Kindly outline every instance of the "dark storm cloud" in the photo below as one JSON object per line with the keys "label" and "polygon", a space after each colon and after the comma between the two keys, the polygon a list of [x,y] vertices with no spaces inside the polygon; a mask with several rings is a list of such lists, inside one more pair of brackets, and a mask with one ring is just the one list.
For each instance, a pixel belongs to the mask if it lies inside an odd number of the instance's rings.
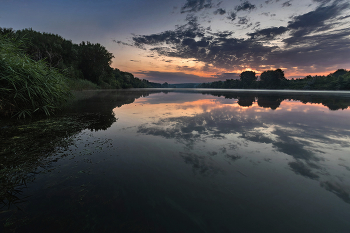
{"label": "dark storm cloud", "polygon": [[257,8],[256,7],[256,6],[252,4],[248,1],[243,2],[241,5],[235,7],[235,9],[237,12],[240,11],[249,11]]}
{"label": "dark storm cloud", "polygon": [[214,13],[215,15],[220,14],[218,15],[222,15],[226,14],[226,10],[225,10],[221,8],[220,8],[214,11]]}
{"label": "dark storm cloud", "polygon": [[210,0],[187,0],[185,4],[181,7],[181,13],[184,13],[197,12],[204,9],[208,9],[213,7],[212,1]]}
{"label": "dark storm cloud", "polygon": [[[322,4],[314,10],[302,15],[296,16],[290,20],[286,26],[274,27],[257,30],[247,34],[250,38],[246,39],[234,38],[232,31],[216,32],[214,33],[200,25],[197,17],[190,15],[187,18],[187,23],[181,26],[177,26],[175,30],[170,30],[156,34],[133,36],[133,45],[142,48],[149,46],[149,51],[156,53],[161,56],[194,59],[207,65],[211,64],[215,67],[219,68],[234,69],[241,69],[242,66],[248,66],[252,68],[259,69],[259,65],[265,65],[288,68],[297,66],[307,68],[311,66],[323,68],[332,66],[336,64],[345,64],[349,62],[350,44],[350,29],[346,28],[337,30],[333,29],[346,20],[346,17],[338,17],[347,9],[349,9],[349,3],[345,3],[340,1],[335,1],[333,4],[326,6]],[[272,40],[283,37],[284,46],[278,47],[267,44]],[[242,25],[251,26],[248,21],[248,17],[240,17],[237,26]],[[236,13],[232,12],[228,18],[231,20],[236,20]]]}

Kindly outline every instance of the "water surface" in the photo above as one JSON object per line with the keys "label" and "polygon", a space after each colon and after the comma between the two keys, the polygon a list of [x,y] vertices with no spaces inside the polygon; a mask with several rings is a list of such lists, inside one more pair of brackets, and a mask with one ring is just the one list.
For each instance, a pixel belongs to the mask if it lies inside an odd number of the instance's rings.
{"label": "water surface", "polygon": [[1,125],[1,138],[4,143],[0,152],[1,198],[0,221],[4,232],[268,232],[350,232],[350,121],[350,93],[294,92],[267,92],[215,90],[153,90],[111,91],[93,91],[77,93],[77,98],[59,116],[16,125],[9,123]]}

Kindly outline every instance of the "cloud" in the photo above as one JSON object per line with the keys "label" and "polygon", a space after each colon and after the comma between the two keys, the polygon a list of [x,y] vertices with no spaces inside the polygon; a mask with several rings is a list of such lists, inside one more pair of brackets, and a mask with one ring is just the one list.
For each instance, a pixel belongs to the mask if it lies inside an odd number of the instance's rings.
{"label": "cloud", "polygon": [[191,165],[194,173],[196,174],[197,172],[202,175],[204,176],[218,174],[216,173],[222,172],[222,169],[218,167],[215,163],[206,156],[194,154],[195,153],[186,153],[180,152],[180,156],[183,158],[185,163]]}
{"label": "cloud", "polygon": [[118,41],[114,39],[112,40],[115,44],[116,43],[120,45],[131,46],[133,46],[133,44],[125,43],[127,42]]}
{"label": "cloud", "polygon": [[320,183],[321,187],[325,188],[326,190],[331,192],[333,193],[340,198],[345,202],[349,204],[350,204],[350,194],[346,191],[345,190],[346,188],[342,187],[344,186],[338,183],[333,183],[329,181],[325,181]]}
{"label": "cloud", "polygon": [[278,136],[278,140],[272,143],[275,148],[279,151],[292,156],[296,159],[300,159],[306,161],[320,161],[320,158],[316,157],[313,152],[309,149],[307,149],[308,144],[304,141],[301,142],[292,138],[289,131],[283,130],[279,129],[281,128],[276,128],[274,132],[274,135]]}
{"label": "cloud", "polygon": [[208,9],[212,8],[212,1],[210,0],[187,0],[185,4],[181,7],[181,13],[185,13],[196,12],[200,11],[204,9]]}
{"label": "cloud", "polygon": [[[137,72],[136,74],[141,74],[146,76],[150,81],[155,82],[162,83],[167,82],[171,84],[182,83],[197,83],[210,82],[214,80],[212,78],[208,78],[197,76],[198,75],[187,74],[183,72],[168,72],[148,71]],[[185,69],[187,68],[182,67],[181,69],[184,71],[187,71],[187,69],[192,69],[190,68]]]}
{"label": "cloud", "polygon": [[274,39],[276,36],[281,35],[288,31],[288,28],[286,27],[280,26],[282,27],[273,27],[260,30],[257,31],[253,33],[249,33],[246,35],[248,35],[252,38],[250,39],[268,40]]}
{"label": "cloud", "polygon": [[226,14],[226,10],[225,10],[221,8],[220,8],[214,11],[214,13],[215,15],[220,14],[218,15],[222,15]]}
{"label": "cloud", "polygon": [[291,32],[291,36],[284,41],[289,45],[295,43],[295,41],[308,35],[314,32],[320,32],[330,30],[337,22],[332,21],[345,9],[349,8],[350,4],[349,3],[339,4],[335,3],[329,6],[320,6],[315,10],[299,16],[294,17],[292,21],[289,21],[287,27]]}
{"label": "cloud", "polygon": [[[255,143],[266,144],[261,146],[274,149],[289,156],[292,161],[286,163],[294,173],[309,179],[321,181],[320,186],[333,193],[347,203],[350,203],[350,195],[345,185],[324,180],[329,178],[329,170],[333,172],[333,164],[319,155],[332,151],[328,145],[336,145],[348,148],[350,143],[344,144],[343,138],[347,137],[347,129],[340,128],[347,122],[346,118],[338,118],[334,121],[330,121],[326,115],[311,109],[304,113],[305,108],[296,109],[291,112],[282,108],[278,114],[272,114],[267,111],[256,111],[252,108],[245,111],[237,111],[237,108],[230,106],[237,103],[243,106],[250,106],[257,100],[260,106],[273,108],[284,100],[299,100],[305,103],[309,102],[316,103],[325,101],[329,103],[329,98],[336,103],[338,97],[330,97],[326,98],[322,95],[315,96],[295,94],[296,95],[284,94],[233,92],[218,92],[209,90],[200,92],[206,96],[199,97],[191,93],[183,93],[175,98],[178,103],[183,103],[180,109],[186,110],[194,107],[204,109],[196,114],[184,116],[166,116],[138,127],[138,133],[173,139],[185,146],[186,153],[181,152],[180,156],[186,164],[191,165],[195,174],[208,175],[216,174],[221,171],[217,164],[213,164],[210,156],[220,156],[225,159],[235,161],[243,157],[238,153],[242,147],[253,148]],[[214,138],[223,140],[218,145],[226,145],[219,150],[212,148],[206,152],[190,151]],[[164,103],[175,101],[174,96],[169,95],[162,98],[153,99]],[[211,99],[212,103],[194,104],[189,103],[189,97],[192,102],[201,99]],[[235,145],[231,144],[233,134],[238,136],[239,140],[234,140]],[[206,95],[220,96],[214,100],[212,96]],[[228,153],[231,148],[234,152]],[[149,98],[152,104],[153,98]],[[327,151],[319,151],[323,149]]]}
{"label": "cloud", "polygon": [[239,24],[248,24],[249,21],[247,17],[239,17],[238,25]]}
{"label": "cloud", "polygon": [[249,1],[246,1],[244,2],[240,5],[235,7],[235,9],[237,12],[242,11],[250,11],[257,8],[256,7],[256,6],[250,3]]}
{"label": "cloud", "polygon": [[230,31],[219,31],[221,32],[212,33],[210,32],[209,34],[216,37],[225,38],[232,36],[234,32]]}
{"label": "cloud", "polygon": [[223,80],[223,81],[227,79],[240,79],[240,73],[224,73],[216,75],[216,80]]}
{"label": "cloud", "polygon": [[289,3],[292,1],[287,1],[283,3],[282,6],[283,7],[289,7],[293,4]]}
{"label": "cloud", "polygon": [[146,35],[135,36],[132,38],[135,46],[139,47],[143,47],[145,45],[159,45],[163,43],[170,44],[181,44],[185,40],[193,39],[197,37],[204,37],[204,33],[205,29],[199,26],[198,19],[197,17],[190,15],[186,18],[187,22],[185,25],[179,26],[173,31],[169,30],[161,33],[156,34]]}
{"label": "cloud", "polygon": [[330,2],[333,0],[312,0],[313,2],[325,4]]}
{"label": "cloud", "polygon": [[229,16],[226,18],[232,21],[234,21],[236,18],[236,13],[234,12],[229,13]]}
{"label": "cloud", "polygon": [[297,160],[298,161],[288,163],[288,164],[295,173],[311,179],[318,179],[319,177],[319,176],[313,173],[311,169],[302,162]]}
{"label": "cloud", "polygon": [[[293,17],[286,26],[274,27],[259,29],[253,32],[247,34],[250,38],[242,38],[234,37],[233,31],[220,31],[213,33],[211,30],[200,25],[198,21],[198,17],[191,15],[188,16],[184,25],[176,26],[175,30],[170,30],[155,34],[147,35],[137,35],[132,38],[134,46],[145,49],[160,56],[164,56],[170,58],[177,58],[194,59],[204,64],[208,67],[222,68],[230,70],[237,69],[241,70],[244,67],[260,70],[262,66],[279,67],[283,67],[288,68],[297,67],[307,72],[312,69],[317,69],[321,72],[339,64],[348,64],[350,61],[348,54],[350,53],[350,29],[346,28],[335,30],[336,26],[348,19],[340,16],[349,7],[350,3],[343,3],[337,0],[332,4],[327,6],[321,5],[314,10],[307,13]],[[243,25],[251,26],[248,21],[248,17],[240,17],[236,26]],[[236,20],[236,12],[231,12],[229,19]],[[278,46],[270,43],[277,39],[281,40]]]}
{"label": "cloud", "polygon": [[198,69],[196,67],[182,66],[177,66],[176,69],[180,71],[195,71]]}

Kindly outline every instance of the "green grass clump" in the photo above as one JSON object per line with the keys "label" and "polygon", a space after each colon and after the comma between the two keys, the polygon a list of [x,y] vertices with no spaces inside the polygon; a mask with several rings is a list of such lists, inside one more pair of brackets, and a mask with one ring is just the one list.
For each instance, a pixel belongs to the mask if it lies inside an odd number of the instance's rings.
{"label": "green grass clump", "polygon": [[23,118],[34,115],[32,113],[44,113],[49,116],[52,113],[64,103],[70,95],[69,87],[66,82],[66,78],[55,69],[49,67],[45,61],[35,61],[31,59],[20,50],[18,42],[14,42],[5,36],[0,36],[0,115],[7,116],[16,116],[19,118]]}

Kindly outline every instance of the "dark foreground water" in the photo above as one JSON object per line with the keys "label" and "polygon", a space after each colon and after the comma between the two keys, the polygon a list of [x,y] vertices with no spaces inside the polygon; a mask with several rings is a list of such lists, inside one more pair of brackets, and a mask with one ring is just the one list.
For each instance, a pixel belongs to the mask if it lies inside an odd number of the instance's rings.
{"label": "dark foreground water", "polygon": [[0,232],[218,232],[222,233],[229,232],[319,232],[350,233],[350,109],[350,93],[332,93],[246,92],[203,90],[191,91],[178,91],[143,90],[139,91],[93,91],[77,93],[77,99],[58,116],[25,123],[1,122],[0,173]]}

